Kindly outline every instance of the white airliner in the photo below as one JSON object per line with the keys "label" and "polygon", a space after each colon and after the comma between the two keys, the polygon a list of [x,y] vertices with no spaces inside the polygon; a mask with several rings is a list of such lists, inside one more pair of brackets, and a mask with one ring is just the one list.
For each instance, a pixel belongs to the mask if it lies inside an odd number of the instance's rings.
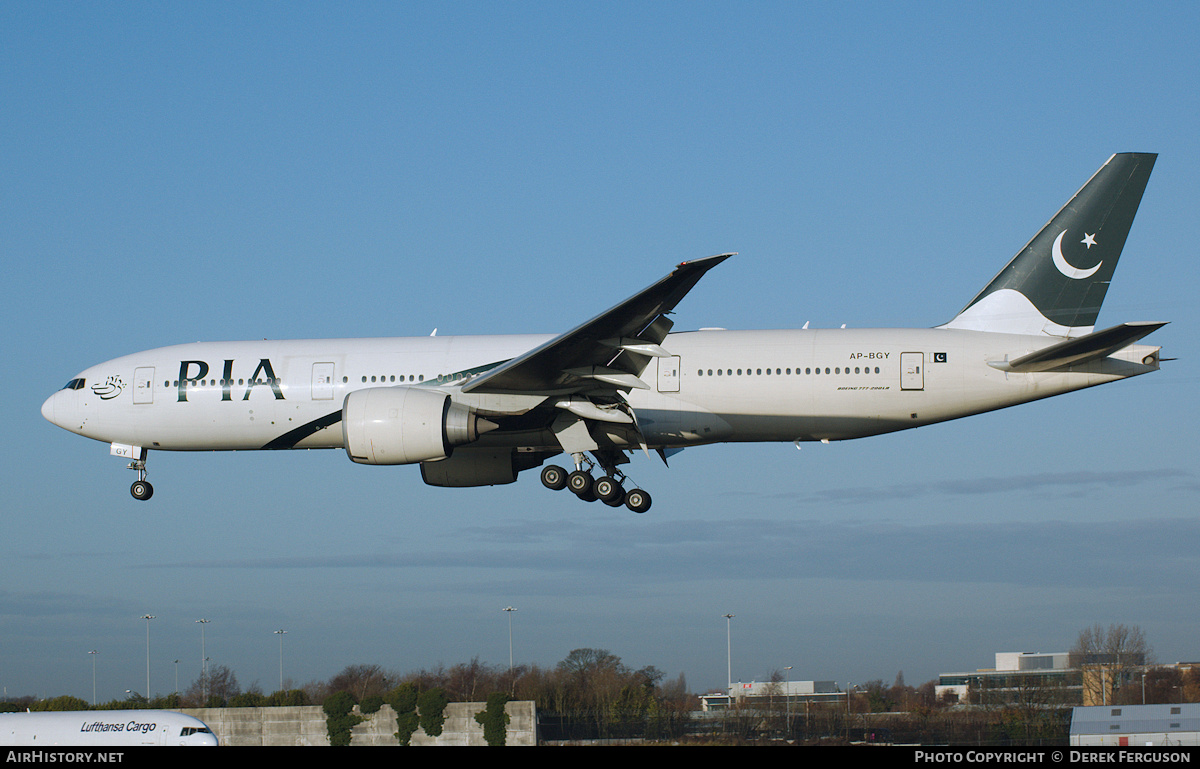
{"label": "white airliner", "polygon": [[110,710],[105,711],[20,712],[0,714],[0,744],[11,746],[72,746],[77,747],[100,746],[217,746],[219,740],[200,719],[173,711],[155,710]]}
{"label": "white airliner", "polygon": [[1127,323],[1095,332],[1096,319],[1157,155],[1115,154],[960,313],[944,325],[926,329],[699,330],[671,334],[670,313],[702,276],[731,253],[682,263],[663,280],[559,336],[478,336],[194,343],[136,353],[85,369],[45,402],[41,413],[57,426],[107,444],[139,474],[130,492],[140,500],[153,494],[145,473],[147,451],[343,448],[354,462],[379,465],[420,464],[424,482],[437,486],[503,485],[561,452],[572,458],[574,471],[550,464],[540,471],[543,485],[642,513],[651,505],[645,490],[630,488],[620,467],[638,450],[667,456],[683,448],[719,442],[846,440],[960,418],[1158,370],[1161,348],[1134,344],[1164,323]]}

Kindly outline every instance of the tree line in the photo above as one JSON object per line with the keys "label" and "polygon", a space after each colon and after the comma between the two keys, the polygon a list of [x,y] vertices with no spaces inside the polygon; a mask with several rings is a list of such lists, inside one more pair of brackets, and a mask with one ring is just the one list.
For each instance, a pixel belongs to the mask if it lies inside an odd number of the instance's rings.
{"label": "tree line", "polygon": [[[1016,676],[1002,683],[977,682],[965,703],[937,695],[935,680],[911,687],[900,672],[891,686],[879,679],[856,686],[836,703],[784,703],[782,670],[769,677],[778,690],[764,698],[742,699],[720,717],[698,716],[700,698],[689,691],[684,675],[670,678],[654,666],[633,669],[607,649],[577,648],[554,665],[493,666],[478,660],[403,673],[375,664],[350,664],[330,678],[266,694],[256,683],[243,689],[232,669],[215,664],[181,692],[149,699],[137,695],[97,705],[97,709],[235,707],[323,705],[331,717],[352,719],[351,709],[373,714],[386,702],[402,721],[397,731],[410,734],[416,721],[440,709],[430,702],[486,702],[492,697],[536,703],[543,740],[706,738],[736,742],[763,739],[786,739],[794,742],[861,741],[965,741],[994,744],[1030,744],[1062,738],[1070,705],[1078,703],[1080,686],[1092,701],[1113,704],[1200,702],[1200,667],[1155,666],[1152,651],[1138,627],[1097,625],[1083,630],[1069,653],[1074,665],[1091,666],[1092,674],[1078,672],[1046,685],[1033,676]],[[10,700],[0,710],[86,710],[90,704],[74,696],[39,700],[29,697]]]}
{"label": "tree line", "polygon": [[[564,734],[617,736],[646,731],[666,737],[679,733],[690,711],[699,707],[699,699],[689,692],[684,675],[669,679],[653,665],[633,670],[616,655],[604,649],[579,648],[550,668],[535,664],[507,667],[486,664],[477,657],[467,662],[403,673],[374,664],[352,664],[330,678],[266,694],[257,683],[243,689],[233,669],[215,664],[195,679],[184,691],[148,698],[133,694],[128,698],[97,704],[94,709],[253,707],[323,705],[335,699],[340,713],[348,701],[364,712],[374,712],[384,703],[393,704],[410,692],[415,698],[432,691],[447,702],[483,702],[500,693],[508,699],[530,701],[556,725],[550,728]],[[65,696],[39,700],[32,697],[15,697],[0,706],[0,710],[92,710],[91,704],[77,697]]]}

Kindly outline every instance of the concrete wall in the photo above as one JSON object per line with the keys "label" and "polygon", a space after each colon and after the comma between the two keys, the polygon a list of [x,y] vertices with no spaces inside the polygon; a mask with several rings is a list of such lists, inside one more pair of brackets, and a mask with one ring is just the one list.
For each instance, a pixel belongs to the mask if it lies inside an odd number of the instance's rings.
{"label": "concrete wall", "polygon": [[[222,746],[329,746],[325,715],[320,705],[295,707],[187,709],[180,711],[201,719],[213,730]],[[428,737],[420,728],[414,734],[410,744],[421,746],[485,746],[482,727],[474,720],[474,716],[485,709],[486,703],[451,703],[446,707],[443,734],[436,738]],[[385,704],[377,713],[365,716],[365,720],[353,729],[351,745],[400,745],[394,734],[396,730],[395,712]],[[536,745],[536,713],[533,702],[509,702],[506,707],[510,720],[506,737],[506,745]],[[356,706],[355,713],[361,715]]]}

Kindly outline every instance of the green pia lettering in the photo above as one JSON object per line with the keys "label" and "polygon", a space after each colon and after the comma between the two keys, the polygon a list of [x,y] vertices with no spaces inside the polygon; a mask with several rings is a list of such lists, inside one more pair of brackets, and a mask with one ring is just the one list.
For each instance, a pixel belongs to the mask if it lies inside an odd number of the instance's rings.
{"label": "green pia lettering", "polygon": [[[270,359],[260,359],[253,373],[246,381],[245,389],[240,399],[244,401],[249,399],[254,388],[260,386],[269,386],[276,400],[285,400],[281,387],[279,378],[275,374]],[[177,382],[177,402],[188,402],[187,388],[190,381],[193,385],[209,376],[210,366],[206,361],[196,360],[180,361],[179,375]],[[221,379],[221,401],[234,401],[233,393],[234,381],[233,373],[234,360],[228,359],[223,362],[223,371]]]}

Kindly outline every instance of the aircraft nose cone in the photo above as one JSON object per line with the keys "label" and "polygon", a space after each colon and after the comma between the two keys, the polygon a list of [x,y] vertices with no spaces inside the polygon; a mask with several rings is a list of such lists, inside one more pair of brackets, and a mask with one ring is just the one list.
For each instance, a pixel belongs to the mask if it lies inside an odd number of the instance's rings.
{"label": "aircraft nose cone", "polygon": [[57,425],[58,424],[55,419],[55,403],[58,393],[56,392],[45,401],[41,408],[41,413],[44,418],[50,422]]}

